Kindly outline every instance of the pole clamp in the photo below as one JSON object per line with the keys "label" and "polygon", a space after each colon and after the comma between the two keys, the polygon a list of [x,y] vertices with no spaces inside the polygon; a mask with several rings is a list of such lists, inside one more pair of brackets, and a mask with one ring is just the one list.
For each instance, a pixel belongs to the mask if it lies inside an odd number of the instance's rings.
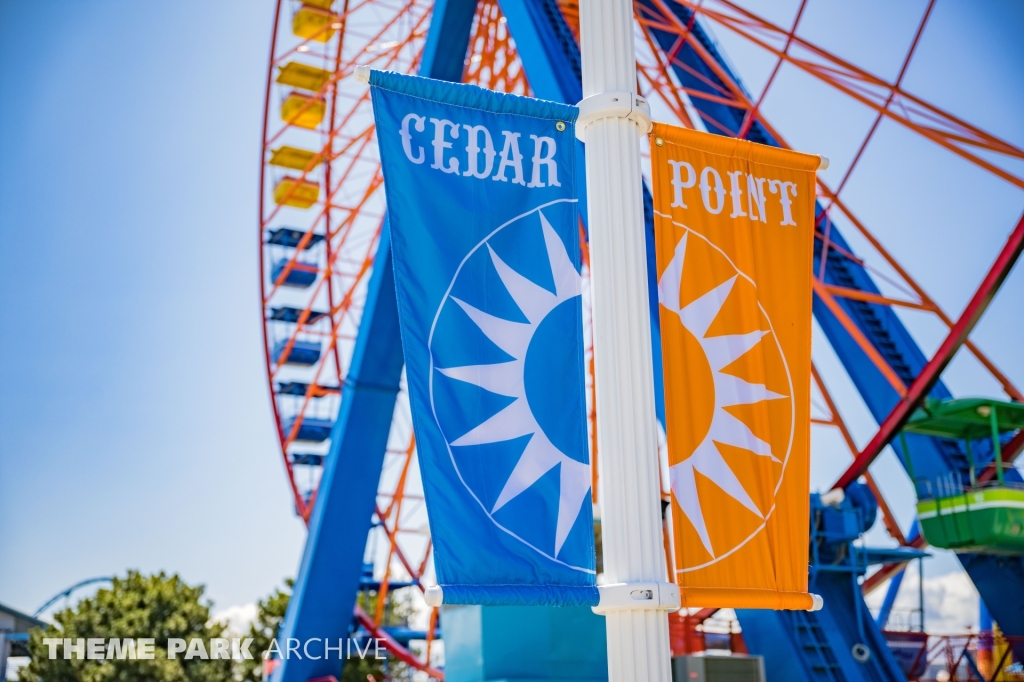
{"label": "pole clamp", "polygon": [[598,587],[600,599],[597,606],[592,607],[593,612],[602,615],[612,611],[639,610],[676,611],[680,609],[680,595],[678,586],[671,583],[644,582],[640,583],[620,583],[604,585]]}
{"label": "pole clamp", "polygon": [[443,603],[443,591],[440,585],[427,586],[423,595],[428,606],[435,607],[440,607]]}
{"label": "pole clamp", "polygon": [[645,99],[630,91],[598,93],[585,98],[577,104],[579,114],[576,123],[576,134],[578,139],[585,141],[584,136],[586,128],[592,122],[605,118],[624,118],[637,124],[640,134],[648,134],[652,128],[652,124],[649,105]]}

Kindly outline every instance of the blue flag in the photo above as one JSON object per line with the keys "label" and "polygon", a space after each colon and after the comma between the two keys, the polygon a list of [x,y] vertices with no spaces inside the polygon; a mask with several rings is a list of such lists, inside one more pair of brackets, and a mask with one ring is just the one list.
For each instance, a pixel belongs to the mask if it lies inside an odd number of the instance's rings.
{"label": "blue flag", "polygon": [[578,204],[576,196],[575,107],[485,90],[479,88],[373,70],[370,80],[384,178],[409,397],[443,603],[597,605],[590,469],[586,433]]}

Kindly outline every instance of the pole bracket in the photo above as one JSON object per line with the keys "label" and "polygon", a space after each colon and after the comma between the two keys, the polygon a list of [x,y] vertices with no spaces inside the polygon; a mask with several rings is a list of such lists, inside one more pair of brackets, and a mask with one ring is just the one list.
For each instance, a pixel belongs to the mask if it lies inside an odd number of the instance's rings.
{"label": "pole bracket", "polygon": [[646,582],[638,583],[620,583],[598,586],[600,600],[597,606],[592,607],[593,612],[602,615],[613,611],[640,610],[673,611],[679,610],[681,605],[679,589],[677,585],[670,583]]}
{"label": "pole bracket", "polygon": [[578,139],[585,141],[584,136],[587,126],[594,121],[606,118],[624,118],[637,124],[640,134],[648,134],[652,128],[652,124],[649,105],[643,97],[627,91],[614,91],[599,93],[586,97],[576,105],[579,110],[579,114],[576,122],[576,134]]}

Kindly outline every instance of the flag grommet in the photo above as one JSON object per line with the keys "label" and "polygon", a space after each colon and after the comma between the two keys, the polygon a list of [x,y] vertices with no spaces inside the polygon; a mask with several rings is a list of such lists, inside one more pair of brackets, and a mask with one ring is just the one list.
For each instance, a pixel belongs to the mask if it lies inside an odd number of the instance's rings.
{"label": "flag grommet", "polygon": [[563,132],[566,130],[566,126],[564,122],[560,121],[556,122],[555,127],[558,132]]}

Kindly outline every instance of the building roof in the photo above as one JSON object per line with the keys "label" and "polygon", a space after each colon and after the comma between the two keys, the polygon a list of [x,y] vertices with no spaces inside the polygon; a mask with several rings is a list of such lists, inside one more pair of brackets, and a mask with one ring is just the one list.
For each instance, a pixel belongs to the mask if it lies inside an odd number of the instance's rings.
{"label": "building roof", "polygon": [[30,629],[36,627],[45,627],[49,624],[39,619],[2,604],[0,604],[0,631],[15,632],[26,632]]}

